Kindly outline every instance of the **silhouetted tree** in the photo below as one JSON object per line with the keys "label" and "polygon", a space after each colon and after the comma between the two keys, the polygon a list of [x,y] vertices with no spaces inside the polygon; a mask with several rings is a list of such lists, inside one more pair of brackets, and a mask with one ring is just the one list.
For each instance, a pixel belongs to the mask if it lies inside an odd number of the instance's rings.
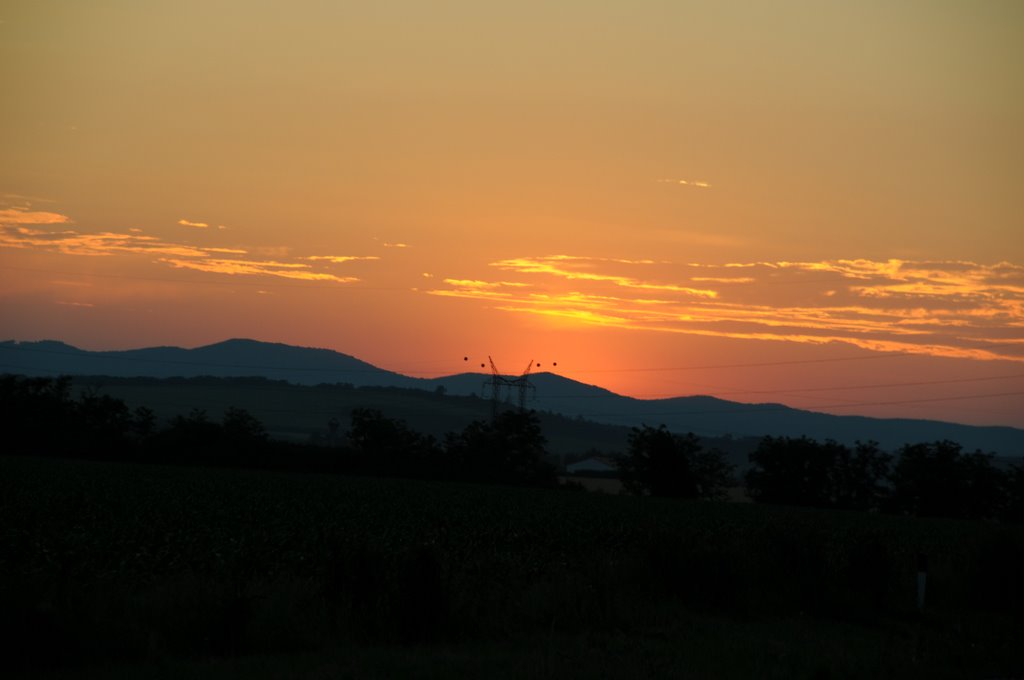
{"label": "silhouetted tree", "polygon": [[186,416],[178,415],[171,420],[170,425],[155,436],[153,440],[156,457],[169,460],[205,463],[222,462],[222,428],[220,424],[210,421],[203,409],[194,409]]}
{"label": "silhouetted tree", "polygon": [[1012,465],[1004,475],[1004,495],[1005,503],[1000,517],[1005,521],[1016,523],[1024,523],[1024,467],[1017,465]]}
{"label": "silhouetted tree", "polygon": [[82,393],[76,405],[77,416],[78,446],[81,453],[106,457],[110,456],[118,457],[124,454],[127,444],[126,437],[130,430],[132,421],[131,413],[124,401],[93,391],[87,391]]}
{"label": "silhouetted tree", "polygon": [[236,465],[267,465],[266,455],[268,447],[268,437],[262,423],[244,409],[229,407],[223,415],[218,434],[219,444],[214,454],[221,462]]}
{"label": "silhouetted tree", "polygon": [[885,482],[891,457],[880,450],[875,442],[858,442],[853,449],[831,440],[820,443],[810,438],[764,437],[750,457],[751,467],[746,476],[747,493],[755,502],[773,503],[817,507],[867,510],[879,507],[886,492]]}
{"label": "silhouetted tree", "polygon": [[155,433],[156,427],[156,414],[149,408],[140,406],[135,409],[132,415],[130,430],[137,440],[145,442]]}
{"label": "silhouetted tree", "polygon": [[425,436],[409,428],[404,421],[385,417],[379,410],[359,408],[352,411],[348,439],[350,450],[358,459],[358,465],[368,471],[402,476],[425,477],[437,475],[436,467],[441,461],[440,451],[436,440],[431,436]]}
{"label": "silhouetted tree", "polygon": [[493,421],[473,421],[459,434],[448,433],[445,444],[446,456],[452,473],[455,477],[477,481],[530,485],[553,486],[557,481],[555,466],[546,461],[546,441],[541,430],[537,416],[533,412],[510,411],[499,414]]}
{"label": "silhouetted tree", "polygon": [[80,420],[75,403],[70,396],[70,378],[63,376],[59,378],[26,378],[10,375],[0,376],[0,422],[6,442],[6,451],[13,453],[67,455],[74,452],[80,441],[79,424]]}
{"label": "silhouetted tree", "polygon": [[199,441],[211,441],[217,439],[218,425],[210,420],[204,409],[193,408],[187,416],[178,415],[172,421],[171,430],[180,432],[188,438],[193,438]]}
{"label": "silhouetted tree", "polygon": [[136,442],[132,435],[134,421],[132,414],[123,401],[92,389],[83,391],[77,400],[71,397],[71,380],[65,376],[58,378],[26,378],[8,375],[0,377],[0,425],[5,437],[5,450],[31,454],[120,458],[131,454]]}
{"label": "silhouetted tree", "polygon": [[750,455],[751,468],[746,475],[747,494],[756,502],[823,507],[832,506],[830,480],[840,445],[831,441],[821,444],[809,438],[765,437]]}
{"label": "silhouetted tree", "polygon": [[1000,472],[991,465],[991,457],[980,452],[964,455],[959,444],[949,441],[902,446],[898,460],[891,474],[892,489],[888,505],[891,511],[922,516],[938,516],[968,518],[985,518],[995,516],[1001,505],[1004,480]]}
{"label": "silhouetted tree", "polygon": [[268,437],[262,423],[244,409],[229,407],[225,412],[221,422],[225,438],[229,441],[249,444],[266,442]]}
{"label": "silhouetted tree", "polygon": [[707,500],[726,500],[728,493],[728,488],[735,483],[734,466],[728,462],[723,452],[716,448],[702,449],[696,453],[693,463],[698,485],[698,497]]}
{"label": "silhouetted tree", "polygon": [[831,505],[836,508],[863,510],[876,509],[881,506],[888,491],[885,481],[888,477],[892,456],[880,450],[876,441],[858,442],[852,450],[842,445],[834,450],[836,456],[830,476]]}
{"label": "silhouetted tree", "polygon": [[1005,506],[1006,474],[992,464],[993,456],[977,450],[973,453],[961,455],[966,487],[962,502],[962,518],[988,519],[996,517]]}
{"label": "silhouetted tree", "polygon": [[628,440],[629,444],[628,453],[619,462],[620,477],[627,491],[632,493],[666,497],[718,499],[724,497],[732,476],[732,467],[717,450],[704,451],[698,438],[692,433],[681,435],[671,433],[663,424],[657,428],[646,425],[639,428],[632,428]]}
{"label": "silhouetted tree", "polygon": [[340,426],[340,422],[337,417],[332,417],[328,422],[327,427],[328,425],[327,442],[328,446],[333,446],[337,445],[338,435],[338,431]]}

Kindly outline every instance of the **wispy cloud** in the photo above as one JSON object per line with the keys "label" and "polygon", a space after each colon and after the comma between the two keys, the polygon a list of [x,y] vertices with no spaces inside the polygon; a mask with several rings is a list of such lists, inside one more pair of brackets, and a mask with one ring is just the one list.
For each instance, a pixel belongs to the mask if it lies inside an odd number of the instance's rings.
{"label": "wispy cloud", "polygon": [[595,258],[585,258],[562,255],[540,257],[508,259],[492,263],[491,266],[512,272],[550,275],[572,281],[589,281],[610,283],[623,288],[680,293],[700,297],[716,297],[718,292],[708,289],[701,289],[669,283],[593,271],[595,265],[610,263],[617,264],[641,265],[654,264],[652,260],[614,260]]}
{"label": "wispy cloud", "polygon": [[122,233],[109,232],[83,233],[73,230],[55,231],[19,226],[1,226],[0,231],[0,247],[51,250],[70,255],[95,256],[106,256],[118,254],[155,254],[188,257],[206,257],[212,252],[244,254],[244,249],[203,248],[190,245],[168,242],[153,236],[142,235],[136,232]]}
{"label": "wispy cloud", "polygon": [[325,255],[317,255],[313,256],[309,256],[303,259],[314,261],[324,261],[339,264],[352,261],[369,260],[379,260],[380,256],[347,256]]}
{"label": "wispy cloud", "polygon": [[30,205],[36,203],[45,203],[49,204],[56,203],[54,199],[42,197],[25,195],[14,193],[2,193],[0,197],[5,204],[9,201],[17,201],[21,203],[25,203]]}
{"label": "wispy cloud", "polygon": [[460,288],[480,290],[485,289],[496,289],[504,287],[527,287],[528,284],[520,282],[497,281],[491,282],[469,279],[445,279],[444,282],[450,285]]}
{"label": "wispy cloud", "polygon": [[196,228],[208,228],[210,224],[202,222],[192,221],[183,218],[178,220],[177,224],[184,226]]}
{"label": "wispy cloud", "polygon": [[16,208],[9,208],[7,209],[0,209],[0,225],[40,225],[67,224],[71,222],[69,217],[59,213],[44,211],[25,210]]}
{"label": "wispy cloud", "polygon": [[746,283],[752,283],[756,280],[751,277],[718,277],[694,276],[689,279],[695,282],[726,283],[735,283],[739,284]]}
{"label": "wispy cloud", "polygon": [[300,263],[288,263],[269,260],[263,261],[207,258],[198,259],[162,258],[159,260],[174,267],[227,275],[244,275],[267,276],[309,281],[327,281],[339,283],[349,283],[359,281],[357,277],[340,277],[330,273],[311,271],[308,265]]}
{"label": "wispy cloud", "polygon": [[659,183],[669,184],[702,189],[710,188],[711,185],[707,182],[702,180],[682,179],[676,179],[665,178],[656,180]]}
{"label": "wispy cloud", "polygon": [[661,332],[818,344],[844,343],[876,351],[894,351],[954,357],[1024,361],[1024,266],[1004,262],[987,266],[971,262],[934,262],[851,260],[709,264],[676,264],[647,260],[618,260],[557,255],[501,260],[490,265],[503,272],[503,279],[491,281],[451,278],[429,293],[440,296],[481,300],[508,312],[538,315],[593,325]]}
{"label": "wispy cloud", "polygon": [[338,283],[350,283],[360,280],[355,277],[338,275],[314,268],[321,263],[333,264],[356,260],[377,260],[377,256],[340,256],[336,255],[289,257],[290,248],[258,248],[263,258],[255,257],[247,249],[206,246],[174,242],[143,233],[138,228],[124,232],[81,232],[76,230],[46,228],[42,225],[0,224],[0,247],[46,251],[75,256],[107,257],[116,256],[152,256],[154,262],[180,269],[186,269],[225,275],[263,276],[310,281],[324,281]]}

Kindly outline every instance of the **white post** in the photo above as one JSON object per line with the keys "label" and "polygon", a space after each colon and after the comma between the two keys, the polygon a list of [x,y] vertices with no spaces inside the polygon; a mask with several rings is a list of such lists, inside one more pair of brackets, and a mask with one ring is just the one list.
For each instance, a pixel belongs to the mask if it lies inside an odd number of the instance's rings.
{"label": "white post", "polygon": [[917,605],[919,611],[923,611],[925,603],[925,598],[928,570],[927,559],[927,555],[920,553],[917,556]]}

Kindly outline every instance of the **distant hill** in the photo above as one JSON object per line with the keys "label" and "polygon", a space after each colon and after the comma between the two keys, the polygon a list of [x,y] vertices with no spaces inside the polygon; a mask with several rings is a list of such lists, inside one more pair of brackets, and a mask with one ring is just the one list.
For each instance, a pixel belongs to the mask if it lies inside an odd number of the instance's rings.
{"label": "distant hill", "polygon": [[[779,404],[744,404],[701,395],[654,400],[635,399],[549,373],[538,373],[530,378],[536,389],[530,408],[612,425],[629,426],[665,424],[670,430],[712,437],[806,436],[821,440],[828,438],[850,444],[858,440],[873,440],[890,450],[909,442],[954,440],[970,450],[978,449],[1006,456],[1024,456],[1024,430],[1008,427],[979,427],[937,421],[839,416],[795,409]],[[387,387],[431,391],[443,386],[448,395],[488,397],[483,386],[488,376],[469,372],[435,379],[415,378],[392,372],[335,351],[237,339],[193,349],[162,347],[123,351],[89,352],[57,341],[29,342],[0,341],[0,370],[11,373],[52,376],[58,374],[124,377],[235,377],[256,376],[302,385],[346,383],[358,387]]]}
{"label": "distant hill", "polygon": [[193,349],[173,347],[158,347],[121,351],[87,351],[56,341],[27,342],[17,343],[10,341],[0,343],[0,368],[5,371],[29,375],[106,375],[116,377],[239,377],[256,376],[308,385],[324,383],[348,383],[358,386],[383,386],[412,387],[420,384],[419,380],[381,369],[359,359],[327,349],[304,348],[244,339],[232,339],[226,341]]}
{"label": "distant hill", "polygon": [[[447,395],[425,390],[389,387],[357,387],[333,384],[310,386],[257,378],[117,378],[105,376],[81,376],[73,378],[73,393],[84,391],[106,394],[125,401],[131,408],[145,406],[153,410],[161,422],[196,409],[203,410],[212,420],[220,420],[226,409],[232,407],[245,409],[259,419],[274,438],[303,442],[313,441],[330,442],[329,421],[337,420],[336,436],[342,437],[349,428],[351,411],[356,408],[377,409],[387,417],[403,420],[413,429],[441,440],[448,432],[459,432],[474,420],[487,419],[492,414],[490,401],[474,397]],[[557,456],[579,456],[590,450],[616,454],[625,450],[629,428],[546,413],[538,415],[551,453]],[[745,462],[745,455],[756,443],[746,442],[748,448],[737,453],[738,462]]]}
{"label": "distant hill", "polygon": [[[588,385],[548,373],[541,373],[530,378],[536,387],[536,397],[531,403],[531,407],[598,422],[628,426],[665,424],[673,432],[693,432],[704,437],[720,437],[805,436],[819,440],[832,439],[847,444],[870,440],[877,441],[884,449],[893,450],[907,443],[944,440],[956,441],[969,450],[979,449],[1007,456],[1024,456],[1024,430],[1010,427],[983,427],[920,419],[887,419],[858,416],[840,416],[796,409],[777,403],[750,404],[729,401],[707,396],[693,396],[646,400],[622,396],[596,386]],[[485,376],[465,374],[431,381],[445,386],[454,394],[480,393]]]}

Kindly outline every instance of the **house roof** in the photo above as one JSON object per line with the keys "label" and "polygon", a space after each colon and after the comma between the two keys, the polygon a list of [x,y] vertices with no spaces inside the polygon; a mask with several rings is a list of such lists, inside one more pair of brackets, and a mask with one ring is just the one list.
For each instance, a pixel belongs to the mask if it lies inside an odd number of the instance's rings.
{"label": "house roof", "polygon": [[614,463],[609,459],[601,457],[591,457],[566,466],[567,473],[588,472],[614,472],[617,468]]}

